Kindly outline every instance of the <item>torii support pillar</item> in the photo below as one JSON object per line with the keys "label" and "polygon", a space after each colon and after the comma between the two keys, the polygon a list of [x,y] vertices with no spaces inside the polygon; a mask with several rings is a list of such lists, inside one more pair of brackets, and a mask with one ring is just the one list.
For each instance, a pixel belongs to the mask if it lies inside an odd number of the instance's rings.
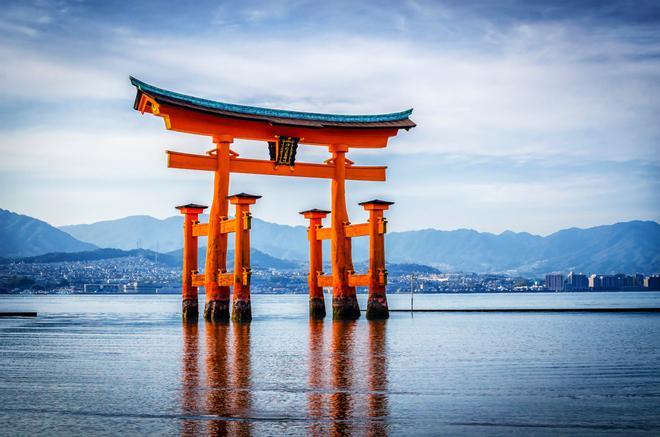
{"label": "torii support pillar", "polygon": [[211,155],[215,157],[214,168],[214,183],[213,200],[209,214],[208,235],[205,268],[205,284],[206,302],[204,312],[204,318],[209,321],[229,321],[229,305],[230,293],[229,286],[219,284],[219,279],[226,270],[227,234],[221,231],[222,222],[228,217],[228,203],[230,146],[234,139],[226,135],[213,138],[216,148]]}
{"label": "torii support pillar", "polygon": [[236,322],[250,322],[252,318],[251,311],[250,288],[250,278],[251,274],[250,261],[250,234],[251,222],[250,205],[254,204],[261,196],[240,193],[236,195],[228,196],[231,204],[235,205],[236,210],[235,215],[235,235],[234,268],[232,320]]}
{"label": "torii support pillar", "polygon": [[322,259],[322,240],[318,238],[318,231],[322,226],[322,221],[330,211],[315,209],[300,212],[306,219],[309,219],[308,235],[309,245],[309,274],[308,278],[309,292],[309,314],[311,319],[322,319],[326,316],[325,301],[324,302],[323,288],[319,283],[318,276],[323,273]]}
{"label": "torii support pillar", "polygon": [[345,195],[346,163],[345,155],[349,148],[343,144],[330,145],[329,150],[332,154],[332,162],[334,166],[331,189],[332,205],[331,221],[332,225],[331,251],[333,282],[333,320],[357,320],[360,316],[360,311],[356,295],[355,287],[349,285],[349,274],[353,272],[351,240],[346,237],[345,226],[349,224]]}
{"label": "torii support pillar", "polygon": [[394,203],[375,199],[371,201],[359,203],[365,210],[369,212],[369,239],[370,243],[369,252],[369,261],[368,282],[369,292],[366,313],[366,318],[370,320],[385,319],[389,318],[389,312],[386,295],[387,271],[385,267],[385,261],[384,242],[387,222],[383,215],[385,211]]}
{"label": "torii support pillar", "polygon": [[198,217],[207,207],[202,205],[190,204],[175,207],[184,215],[183,231],[184,229],[183,250],[182,289],[182,317],[184,321],[197,321],[199,316],[198,301],[198,288],[192,284],[192,275],[198,273],[198,237],[193,234],[193,225],[198,224]]}

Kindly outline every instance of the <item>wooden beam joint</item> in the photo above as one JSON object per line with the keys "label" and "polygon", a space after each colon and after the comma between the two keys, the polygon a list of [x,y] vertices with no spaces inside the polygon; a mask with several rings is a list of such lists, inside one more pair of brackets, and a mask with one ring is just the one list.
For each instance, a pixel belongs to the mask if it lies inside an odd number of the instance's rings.
{"label": "wooden beam joint", "polygon": [[349,276],[348,277],[349,281],[349,286],[357,287],[358,286],[368,286],[369,284],[369,275],[367,274],[357,275],[353,272],[349,272]]}
{"label": "wooden beam joint", "polygon": [[193,224],[193,226],[192,235],[196,237],[204,236],[208,236],[208,223],[200,223],[198,222]]}
{"label": "wooden beam joint", "polygon": [[236,219],[231,219],[223,218],[220,224],[221,229],[221,233],[226,234],[234,232],[236,232]]}
{"label": "wooden beam joint", "polygon": [[[219,273],[218,278],[218,282],[217,280],[219,286],[233,286],[234,282],[234,274],[231,272],[227,272],[223,273]],[[205,282],[205,274],[200,274],[193,272],[192,279],[193,286],[200,287],[204,286]],[[245,279],[242,279],[244,283],[245,286]],[[247,280],[249,284],[249,275]]]}
{"label": "wooden beam joint", "polygon": [[318,286],[323,287],[332,287],[333,285],[333,276],[331,275],[326,275],[322,272],[318,272],[317,275],[317,280]]}
{"label": "wooden beam joint", "polygon": [[318,228],[316,232],[316,236],[317,240],[327,240],[332,238],[332,228],[328,227],[323,227],[325,228]]}
{"label": "wooden beam joint", "polygon": [[344,226],[345,232],[345,236],[349,238],[363,236],[369,236],[369,223],[361,223],[359,224],[350,224]]}

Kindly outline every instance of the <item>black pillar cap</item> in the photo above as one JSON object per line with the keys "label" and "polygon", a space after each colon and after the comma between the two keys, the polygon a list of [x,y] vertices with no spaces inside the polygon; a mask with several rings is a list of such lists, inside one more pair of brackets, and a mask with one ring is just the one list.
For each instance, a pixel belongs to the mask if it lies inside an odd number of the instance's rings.
{"label": "black pillar cap", "polygon": [[368,204],[388,205],[393,205],[394,203],[395,202],[386,201],[378,199],[367,201],[358,203],[362,206]]}
{"label": "black pillar cap", "polygon": [[312,209],[311,209],[299,212],[299,214],[314,213],[319,213],[330,214],[331,212],[332,211],[317,209],[318,208],[314,208]]}
{"label": "black pillar cap", "polygon": [[241,193],[231,195],[227,196],[228,200],[230,198],[235,198],[254,199],[258,199],[262,197],[263,196],[257,195],[249,194],[241,192]]}
{"label": "black pillar cap", "polygon": [[177,206],[175,208],[180,210],[183,209],[187,208],[194,209],[204,209],[208,208],[207,206],[203,205],[195,204],[191,203],[189,204]]}

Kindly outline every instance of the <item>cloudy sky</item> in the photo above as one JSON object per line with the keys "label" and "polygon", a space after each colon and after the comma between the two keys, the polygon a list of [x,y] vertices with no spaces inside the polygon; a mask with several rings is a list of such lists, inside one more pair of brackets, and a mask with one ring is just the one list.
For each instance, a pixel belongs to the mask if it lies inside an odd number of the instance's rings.
{"label": "cloudy sky", "polygon": [[[45,1],[3,1],[0,26],[0,207],[46,220],[55,225],[85,223],[137,214],[165,217],[175,214],[174,205],[190,202],[210,203],[211,174],[166,169],[165,148],[200,154],[213,146],[208,139],[165,131],[161,118],[138,114],[132,107],[135,91],[128,81],[129,74],[166,89],[229,102],[317,112],[358,113],[394,112],[413,107],[417,127],[394,138],[387,149],[349,153],[356,163],[389,165],[387,183],[349,182],[348,201],[351,205],[376,196],[397,201],[389,217],[394,230],[471,228],[498,233],[507,229],[545,234],[570,226],[585,227],[635,219],[660,220],[660,4],[656,1],[467,1],[317,2],[301,0],[272,1],[161,1],[103,2]],[[263,194],[254,215],[278,223],[303,224],[297,210],[329,206],[329,182],[321,180],[234,175],[231,190]],[[267,157],[265,144],[238,141],[234,147],[244,157]],[[328,157],[324,149],[307,147],[298,159],[318,162]],[[364,219],[364,213],[357,206],[349,211],[354,222]]]}

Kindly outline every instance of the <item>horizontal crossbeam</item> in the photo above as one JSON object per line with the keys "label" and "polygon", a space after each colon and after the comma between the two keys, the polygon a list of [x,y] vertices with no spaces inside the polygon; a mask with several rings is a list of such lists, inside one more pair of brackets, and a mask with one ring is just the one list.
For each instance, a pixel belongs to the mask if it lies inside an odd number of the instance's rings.
{"label": "horizontal crossbeam", "polygon": [[319,272],[317,276],[317,282],[319,286],[324,287],[329,287],[333,286],[333,279],[332,275],[325,275],[321,272]]}
{"label": "horizontal crossbeam", "polygon": [[[282,166],[275,166],[272,161],[241,158],[230,158],[230,172],[235,173],[303,177],[333,179],[335,168],[333,164],[296,163],[294,167]],[[217,160],[215,156],[197,155],[171,151],[167,151],[169,168],[215,171],[217,167]],[[386,166],[355,166],[351,165],[345,167],[345,180],[386,181]]]}
{"label": "horizontal crossbeam", "polygon": [[235,219],[225,220],[221,221],[220,226],[221,224],[221,233],[225,234],[226,233],[236,232],[236,219],[234,218]]}
{"label": "horizontal crossbeam", "polygon": [[368,286],[369,284],[369,275],[367,274],[359,275],[353,274],[349,274],[349,286]]}
{"label": "horizontal crossbeam", "polygon": [[193,225],[192,235],[196,237],[205,236],[209,235],[208,234],[208,223],[198,223]]}
{"label": "horizontal crossbeam", "polygon": [[166,151],[168,158],[168,167],[171,168],[212,171],[216,171],[217,161],[215,156],[191,154],[171,151]]}
{"label": "horizontal crossbeam", "polygon": [[[361,223],[359,224],[353,224],[345,226],[345,237],[350,238],[364,236],[369,236],[369,223]],[[332,228],[328,227],[318,228],[316,231],[316,240],[326,240],[332,238]],[[385,229],[384,226],[379,226],[379,233],[384,233]]]}
{"label": "horizontal crossbeam", "polygon": [[332,228],[318,228],[316,232],[316,236],[317,240],[324,240],[331,239],[332,237]]}
{"label": "horizontal crossbeam", "polygon": [[205,279],[205,275],[203,274],[193,274],[192,277],[192,284],[195,288],[196,287],[204,286]]}
{"label": "horizontal crossbeam", "polygon": [[[228,273],[224,273],[219,275],[217,280],[219,286],[232,286],[234,283],[234,274],[230,272]],[[192,285],[195,287],[201,287],[205,285],[205,274],[192,274]]]}
{"label": "horizontal crossbeam", "polygon": [[[208,236],[208,231],[209,223],[198,223],[193,225],[193,236],[199,237],[202,236]],[[221,229],[222,234],[235,232],[236,226],[236,218],[233,219],[225,220],[220,223]]]}
{"label": "horizontal crossbeam", "polygon": [[360,224],[345,225],[345,233],[346,237],[350,237],[369,236],[369,223],[362,223]]}
{"label": "horizontal crossbeam", "polygon": [[233,286],[234,284],[234,276],[233,272],[227,272],[229,273],[225,273],[218,275],[218,281],[217,281],[219,286]]}

